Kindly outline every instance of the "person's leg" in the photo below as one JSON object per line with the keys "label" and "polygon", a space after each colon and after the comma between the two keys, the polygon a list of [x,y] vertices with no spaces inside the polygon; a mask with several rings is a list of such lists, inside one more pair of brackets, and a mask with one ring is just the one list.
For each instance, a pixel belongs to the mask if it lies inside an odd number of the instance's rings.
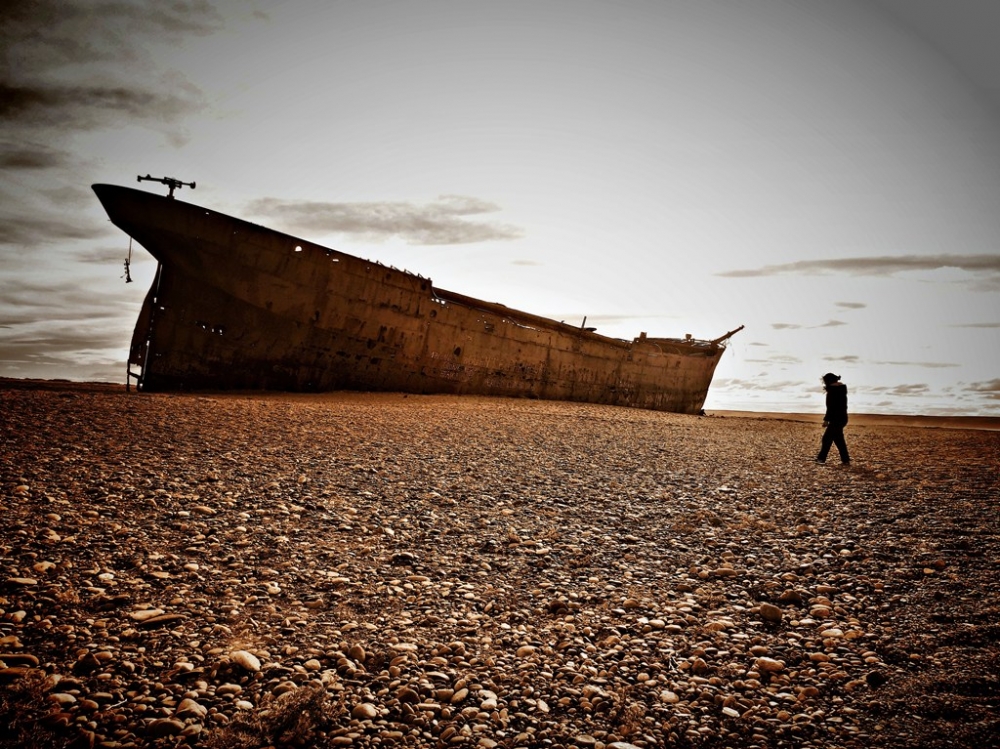
{"label": "person's leg", "polygon": [[843,427],[839,427],[833,435],[833,442],[836,444],[842,463],[849,463],[850,461],[849,453],[843,431]]}
{"label": "person's leg", "polygon": [[817,462],[825,462],[830,448],[833,443],[833,432],[834,428],[832,425],[828,425],[821,439],[821,447],[816,459]]}

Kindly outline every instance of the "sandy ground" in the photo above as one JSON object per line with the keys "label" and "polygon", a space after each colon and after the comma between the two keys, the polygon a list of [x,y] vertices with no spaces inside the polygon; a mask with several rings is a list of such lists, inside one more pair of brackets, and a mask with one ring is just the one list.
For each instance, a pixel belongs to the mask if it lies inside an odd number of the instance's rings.
{"label": "sandy ground", "polygon": [[996,420],[853,416],[847,434],[854,465],[813,464],[821,430],[816,415],[714,413],[701,417],[545,401],[359,394],[303,396],[127,394],[118,386],[2,381],[0,385],[0,727],[0,746],[201,747],[330,746],[508,747],[988,747],[1000,743],[1000,522],[996,506],[1000,444]]}

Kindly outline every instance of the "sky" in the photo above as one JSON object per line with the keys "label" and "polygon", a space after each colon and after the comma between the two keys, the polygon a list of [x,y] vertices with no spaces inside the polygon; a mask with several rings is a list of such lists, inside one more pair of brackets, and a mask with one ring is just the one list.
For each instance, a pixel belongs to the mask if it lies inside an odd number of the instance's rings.
{"label": "sky", "polygon": [[108,221],[89,185],[110,182],[166,194],[162,184],[136,182],[137,175],[168,176],[197,184],[176,197],[433,279],[435,286],[596,329],[627,341],[637,336],[715,338],[742,324],[717,369],[705,408],[789,412],[823,411],[822,373],[840,373],[858,413],[1000,416],[1000,46],[1000,4],[990,0],[465,0],[272,1],[7,0],[0,10],[0,377],[125,382],[128,343],[156,262],[136,243],[125,279],[130,239]]}

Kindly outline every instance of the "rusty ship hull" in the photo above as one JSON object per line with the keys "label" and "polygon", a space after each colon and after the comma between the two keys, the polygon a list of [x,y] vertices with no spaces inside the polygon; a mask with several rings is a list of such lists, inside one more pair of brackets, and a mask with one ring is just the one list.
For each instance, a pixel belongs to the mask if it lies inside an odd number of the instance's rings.
{"label": "rusty ship hull", "polygon": [[148,251],[160,264],[137,321],[129,353],[129,378],[135,377],[140,390],[257,390],[308,391],[355,390],[526,397],[599,403],[683,413],[700,413],[729,334],[713,341],[640,337],[630,341],[602,336],[592,331],[434,287],[428,278],[362,259],[179,200],[125,187],[99,184],[92,186],[112,222]]}

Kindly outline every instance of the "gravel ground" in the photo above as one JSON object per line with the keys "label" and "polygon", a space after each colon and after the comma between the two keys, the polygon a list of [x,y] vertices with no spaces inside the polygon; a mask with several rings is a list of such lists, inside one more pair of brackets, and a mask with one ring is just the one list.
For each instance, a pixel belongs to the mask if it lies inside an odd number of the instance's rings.
{"label": "gravel ground", "polygon": [[813,464],[821,428],[789,419],[675,415],[619,408],[525,400],[349,394],[320,396],[156,395],[64,383],[0,388],[0,725],[1,747],[546,747],[991,747],[1000,743],[1000,526],[997,510],[1000,431],[853,424],[847,429],[854,465]]}

